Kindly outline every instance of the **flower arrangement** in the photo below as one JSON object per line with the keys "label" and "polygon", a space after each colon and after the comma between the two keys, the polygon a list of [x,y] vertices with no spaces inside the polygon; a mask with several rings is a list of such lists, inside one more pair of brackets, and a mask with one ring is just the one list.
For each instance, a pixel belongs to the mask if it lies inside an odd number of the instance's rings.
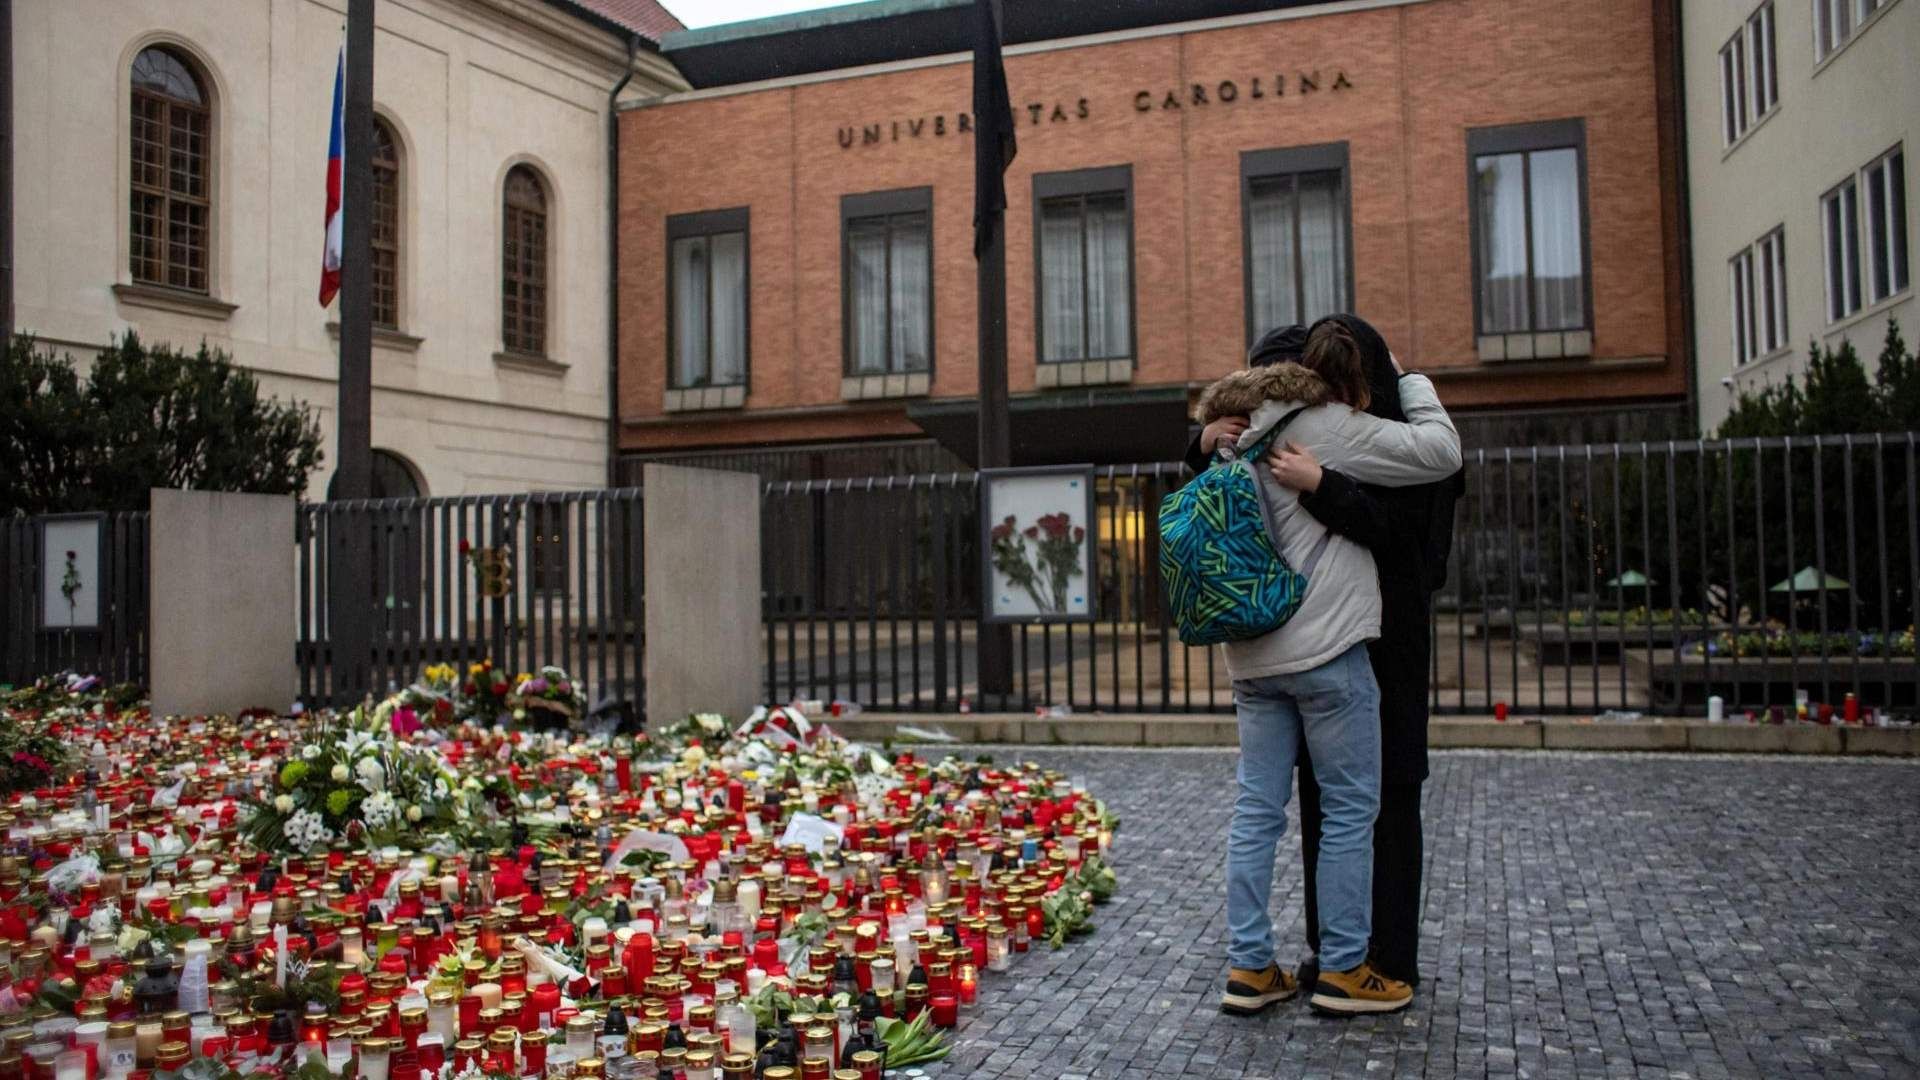
{"label": "flower arrangement", "polygon": [[1911,626],[1905,630],[1891,633],[1864,631],[1855,633],[1831,632],[1824,635],[1811,631],[1790,632],[1779,628],[1743,632],[1737,635],[1727,632],[1716,634],[1693,644],[1691,651],[1696,655],[1734,658],[1808,656],[1856,656],[1865,659],[1887,656],[1909,658],[1916,656],[1916,630]]}
{"label": "flower arrangement", "polygon": [[1070,512],[1061,511],[1040,516],[1034,524],[1021,529],[1015,516],[1009,515],[991,528],[989,537],[994,568],[1027,593],[1041,613],[1057,614],[1066,612],[1071,578],[1082,576],[1081,554],[1086,535],[1084,527],[1073,525]]}
{"label": "flower arrangement", "polygon": [[457,776],[434,749],[397,738],[388,726],[358,708],[343,718],[326,720],[276,766],[271,760],[266,790],[248,810],[243,829],[250,843],[259,850],[284,853],[307,853],[337,845],[418,848],[421,840],[452,828],[471,814]]}
{"label": "flower arrangement", "polygon": [[492,658],[469,664],[467,678],[461,686],[455,709],[456,716],[463,721],[484,724],[492,724],[509,715],[513,709],[509,700],[516,682],[508,673],[495,667]]}
{"label": "flower arrangement", "polygon": [[73,771],[73,761],[69,744],[37,723],[23,721],[10,716],[0,719],[0,792],[12,793],[48,787],[65,780]]}
{"label": "flower arrangement", "polygon": [[561,667],[549,665],[541,668],[537,674],[520,676],[507,700],[513,719],[518,722],[545,729],[568,726],[585,714],[587,707],[586,699],[578,684]]}

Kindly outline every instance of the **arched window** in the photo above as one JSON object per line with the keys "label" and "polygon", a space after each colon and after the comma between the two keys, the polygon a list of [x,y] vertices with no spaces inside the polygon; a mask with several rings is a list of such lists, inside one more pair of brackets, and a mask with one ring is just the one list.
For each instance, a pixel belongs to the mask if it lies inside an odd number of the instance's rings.
{"label": "arched window", "polygon": [[504,194],[504,233],[502,286],[503,340],[506,350],[544,356],[547,292],[547,198],[543,181],[530,166],[517,165],[507,175]]}
{"label": "arched window", "polygon": [[[371,479],[369,497],[375,499],[421,497],[424,492],[415,472],[405,458],[388,450],[374,448],[371,452]],[[335,499],[339,474],[337,470],[329,481],[328,498]]]}
{"label": "arched window", "polygon": [[182,54],[165,46],[152,46],[138,53],[131,70],[130,270],[135,282],[208,293],[211,205],[211,103],[204,78]]}
{"label": "arched window", "polygon": [[388,122],[376,116],[373,124],[371,161],[372,173],[371,268],[371,315],[374,325],[397,330],[400,318],[399,279],[401,237],[400,216],[401,191],[400,162],[397,140]]}

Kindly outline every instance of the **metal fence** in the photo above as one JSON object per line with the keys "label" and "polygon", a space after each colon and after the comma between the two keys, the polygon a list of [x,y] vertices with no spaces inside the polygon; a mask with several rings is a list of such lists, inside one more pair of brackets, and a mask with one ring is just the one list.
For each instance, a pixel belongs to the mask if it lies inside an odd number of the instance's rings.
{"label": "metal fence", "polygon": [[42,518],[23,517],[0,519],[0,683],[23,684],[45,674],[74,670],[99,675],[111,683],[130,682],[145,684],[148,667],[148,516],[144,511],[101,514],[101,539],[98,571],[99,625],[86,629],[47,629],[42,627],[42,569],[48,556],[43,549]]}
{"label": "metal fence", "polygon": [[[301,699],[319,704],[357,699],[364,691],[389,692],[417,679],[423,666],[446,661],[461,669],[488,657],[511,674],[557,663],[585,684],[598,702],[643,700],[643,644],[642,501],[636,489],[489,496],[333,502],[300,506],[297,523],[297,658]],[[330,537],[335,529],[366,528],[371,538],[372,563],[367,601],[374,611],[371,687],[345,686],[335,679],[328,629]]]}
{"label": "metal fence", "polygon": [[[1432,617],[1432,704],[1441,713],[1485,713],[1500,704],[1525,713],[1585,714],[1613,710],[1697,715],[1717,696],[1729,711],[1840,705],[1851,692],[1862,705],[1912,709],[1920,679],[1912,644],[1915,596],[1920,590],[1914,434],[1589,445],[1469,452],[1467,493],[1457,507],[1455,555]],[[982,691],[980,679],[977,479],[964,473],[768,484],[764,504],[766,693],[769,700],[840,700],[887,711],[1062,708],[1078,711],[1221,712],[1231,709],[1231,686],[1215,651],[1182,647],[1159,600],[1156,515],[1159,500],[1185,477],[1180,465],[1098,468],[1097,622],[1013,627],[1011,680],[1004,692]]]}
{"label": "metal fence", "polygon": [[[1585,714],[1613,710],[1699,715],[1715,697],[1730,711],[1840,707],[1849,693],[1865,708],[1916,709],[1920,681],[1912,634],[1920,582],[1920,470],[1914,432],[1886,435],[1558,446],[1470,452],[1448,583],[1433,599],[1432,703],[1438,711]],[[1011,664],[1003,687],[981,686],[978,478],[966,472],[766,483],[762,498],[765,698],[820,699],[891,711],[1067,709],[1077,712],[1227,712],[1232,690],[1217,651],[1182,646],[1162,602],[1157,567],[1157,506],[1187,475],[1178,463],[1096,469],[1096,622],[1004,627]],[[559,663],[601,700],[643,702],[642,492],[621,490],[315,504],[298,508],[297,656],[302,700],[329,703],[405,686],[428,663],[492,660],[512,673]],[[0,678],[16,681],[68,666],[141,682],[146,674],[146,515],[111,516],[104,573],[116,602],[99,632],[40,631],[36,617],[39,531],[23,519],[0,527]],[[372,557],[366,601],[375,615],[370,686],[337,685],[329,640],[329,537],[343,528],[367,529]]]}

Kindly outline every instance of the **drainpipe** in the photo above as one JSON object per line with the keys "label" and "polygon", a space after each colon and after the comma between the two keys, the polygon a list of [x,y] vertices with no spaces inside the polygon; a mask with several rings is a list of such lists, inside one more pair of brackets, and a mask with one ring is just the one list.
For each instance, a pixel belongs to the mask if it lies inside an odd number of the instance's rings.
{"label": "drainpipe", "polygon": [[630,34],[626,42],[627,58],[623,75],[609,92],[607,126],[607,236],[608,258],[607,272],[608,338],[607,345],[608,385],[608,417],[606,482],[609,487],[618,486],[619,426],[620,399],[619,386],[619,187],[619,119],[617,109],[618,96],[630,81],[640,39],[637,34]]}

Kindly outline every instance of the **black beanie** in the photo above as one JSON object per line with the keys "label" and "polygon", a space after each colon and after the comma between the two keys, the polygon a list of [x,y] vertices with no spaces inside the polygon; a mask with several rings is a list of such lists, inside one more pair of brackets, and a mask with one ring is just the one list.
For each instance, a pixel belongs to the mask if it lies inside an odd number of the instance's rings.
{"label": "black beanie", "polygon": [[1296,360],[1302,355],[1308,338],[1308,330],[1300,324],[1287,324],[1271,328],[1262,333],[1248,351],[1247,362],[1249,367],[1258,368],[1281,362]]}

